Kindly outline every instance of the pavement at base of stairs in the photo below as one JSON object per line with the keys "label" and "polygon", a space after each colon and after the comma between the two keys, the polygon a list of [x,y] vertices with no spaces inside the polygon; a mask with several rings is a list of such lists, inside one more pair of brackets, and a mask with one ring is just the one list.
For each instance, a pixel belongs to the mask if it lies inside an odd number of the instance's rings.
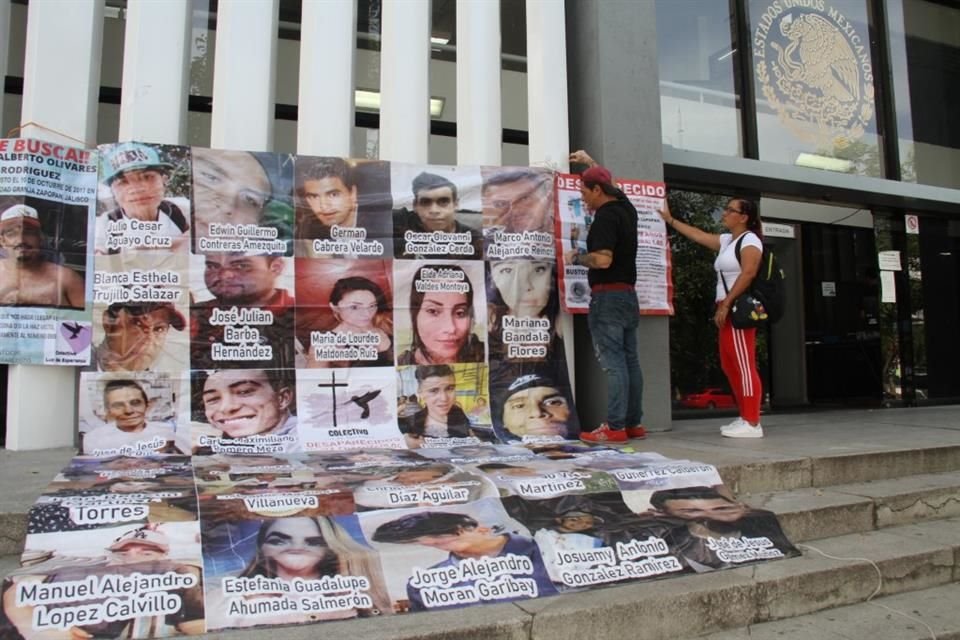
{"label": "pavement at base of stairs", "polygon": [[[631,440],[625,447],[634,451],[654,451],[670,458],[697,461],[715,465],[723,471],[724,467],[754,466],[780,462],[802,461],[813,457],[840,456],[947,446],[960,446],[960,406],[936,406],[902,409],[846,410],[764,415],[762,421],[766,435],[763,439],[737,440],[722,438],[719,429],[730,420],[721,418],[674,421],[672,431],[652,434],[644,440]],[[25,514],[53,478],[75,454],[75,449],[60,448],[44,450],[24,451],[0,450],[0,514]],[[733,487],[734,491],[749,491],[749,486]]]}

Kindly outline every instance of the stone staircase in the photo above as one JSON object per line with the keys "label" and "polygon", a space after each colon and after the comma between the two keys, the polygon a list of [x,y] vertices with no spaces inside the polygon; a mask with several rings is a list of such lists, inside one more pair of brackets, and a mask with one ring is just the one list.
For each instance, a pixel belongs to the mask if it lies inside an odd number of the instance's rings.
{"label": "stone staircase", "polygon": [[[399,640],[510,639],[579,640],[632,638],[658,640],[705,637],[711,640],[760,639],[780,640],[869,638],[873,640],[960,639],[960,432],[951,427],[934,440],[920,439],[915,447],[824,447],[825,453],[761,456],[747,450],[739,457],[749,462],[730,462],[730,448],[711,456],[700,438],[659,441],[648,446],[676,458],[683,449],[692,458],[717,464],[727,484],[749,505],[776,511],[789,537],[804,550],[802,557],[711,573],[653,581],[521,602],[428,613],[302,626],[209,634],[211,638],[235,639],[269,637],[280,640],[325,636]],[[0,571],[10,570],[14,556],[5,556]],[[3,552],[11,553],[8,533]]]}

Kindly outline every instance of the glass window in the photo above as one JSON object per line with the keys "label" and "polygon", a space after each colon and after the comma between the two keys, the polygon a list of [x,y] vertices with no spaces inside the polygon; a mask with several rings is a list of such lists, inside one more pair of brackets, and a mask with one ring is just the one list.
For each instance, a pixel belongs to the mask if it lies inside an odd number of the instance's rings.
{"label": "glass window", "polygon": [[871,52],[869,24],[865,0],[751,0],[748,5],[756,100],[759,158],[763,160],[877,177],[882,177],[881,142],[877,127],[873,62]]}
{"label": "glass window", "polygon": [[730,6],[726,0],[656,0],[657,37],[660,83],[662,143],[679,149],[700,151],[732,156],[742,155],[739,98],[734,79],[737,47],[731,34]]}
{"label": "glass window", "polygon": [[901,171],[904,180],[951,188],[960,188],[960,124],[956,117],[957,106],[960,102],[960,9],[946,4],[924,0],[891,0],[887,6],[894,95],[898,127]]}

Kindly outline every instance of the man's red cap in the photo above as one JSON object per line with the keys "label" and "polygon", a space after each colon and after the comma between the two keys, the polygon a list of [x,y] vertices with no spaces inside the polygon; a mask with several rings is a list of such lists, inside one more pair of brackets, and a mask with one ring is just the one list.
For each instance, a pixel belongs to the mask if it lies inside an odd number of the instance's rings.
{"label": "man's red cap", "polygon": [[581,180],[584,182],[590,182],[602,184],[613,185],[613,179],[611,174],[605,167],[598,165],[589,168],[581,174]]}

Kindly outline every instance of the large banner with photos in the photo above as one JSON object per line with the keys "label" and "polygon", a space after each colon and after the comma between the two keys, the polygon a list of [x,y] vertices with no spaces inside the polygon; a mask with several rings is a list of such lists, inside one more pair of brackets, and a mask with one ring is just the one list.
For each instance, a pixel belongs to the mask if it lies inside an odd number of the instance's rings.
{"label": "large banner with photos", "polygon": [[555,173],[531,168],[422,166],[387,162],[125,143],[100,147],[100,178],[94,236],[93,359],[80,387],[82,453],[93,455],[194,454],[268,454],[378,448],[412,448],[519,442],[559,441],[577,436],[579,428],[567,373],[554,245]]}
{"label": "large banner with photos", "polygon": [[771,512],[753,509],[731,497],[713,466],[646,453],[631,453],[569,442],[538,445],[471,444],[439,449],[372,449],[310,454],[108,457],[77,457],[57,476],[31,510],[21,566],[3,580],[0,634],[3,638],[157,638],[229,629],[340,620],[520,600],[608,585],[709,571],[797,555]]}
{"label": "large banner with photos", "polygon": [[92,333],[90,320],[92,281],[92,253],[88,251],[88,238],[95,201],[97,176],[97,152],[29,139],[0,139],[0,362],[14,364],[59,365],[86,365],[90,362]]}

